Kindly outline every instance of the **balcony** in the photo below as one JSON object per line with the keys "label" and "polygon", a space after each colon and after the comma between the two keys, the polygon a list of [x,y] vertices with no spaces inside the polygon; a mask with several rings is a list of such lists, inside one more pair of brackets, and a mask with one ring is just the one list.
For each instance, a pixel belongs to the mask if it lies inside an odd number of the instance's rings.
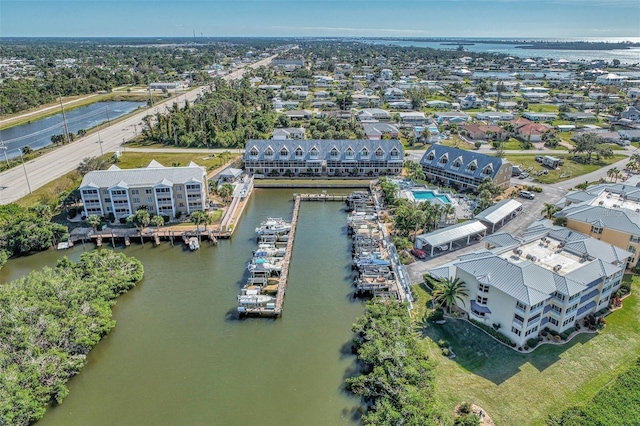
{"label": "balcony", "polygon": [[516,305],[515,309],[516,311],[521,313],[526,314],[526,309],[523,308],[517,305]]}
{"label": "balcony", "polygon": [[517,320],[519,319],[514,318],[512,322],[513,325],[519,328],[520,328],[524,325],[523,321]]}
{"label": "balcony", "polygon": [[601,292],[597,289],[592,290],[592,291],[585,295],[580,298],[580,302],[579,303],[581,304],[591,299],[600,293]]}

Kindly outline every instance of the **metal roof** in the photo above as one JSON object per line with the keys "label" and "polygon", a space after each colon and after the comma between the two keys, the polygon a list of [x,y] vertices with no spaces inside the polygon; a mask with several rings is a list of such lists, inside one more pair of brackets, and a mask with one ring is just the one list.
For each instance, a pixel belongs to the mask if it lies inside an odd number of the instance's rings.
{"label": "metal roof", "polygon": [[84,187],[95,186],[100,188],[123,187],[151,187],[160,184],[184,184],[190,181],[203,182],[205,179],[205,173],[204,168],[196,165],[192,165],[185,167],[165,167],[153,160],[146,168],[91,171],[84,176],[80,188]]}
{"label": "metal roof", "polygon": [[436,246],[472,236],[486,231],[487,227],[477,220],[469,221],[450,226],[446,228],[437,230],[427,234],[419,235],[418,238],[426,244],[433,246]]}
{"label": "metal roof", "polygon": [[485,242],[497,247],[508,247],[521,244],[521,241],[508,233],[503,232],[487,236],[484,238]]}
{"label": "metal roof", "polygon": [[476,219],[493,224],[499,223],[500,221],[509,216],[514,212],[522,208],[522,204],[516,200],[508,199],[503,199],[494,205],[486,209],[479,214],[475,216]]}
{"label": "metal roof", "polygon": [[[397,140],[297,140],[251,140],[247,141],[244,156],[244,161],[277,161],[281,160],[286,161],[297,160],[295,153],[299,147],[303,153],[299,160],[306,161],[324,161],[329,160],[346,161],[346,152],[350,147],[353,152],[353,157],[347,160],[359,161],[373,161],[378,160],[402,163],[404,161],[402,144]],[[269,147],[273,150],[273,155],[269,157],[264,155]],[[331,157],[331,152],[335,148],[338,152],[338,157]],[[315,148],[318,157],[311,158],[310,153]],[[380,148],[383,155],[378,159],[375,152]],[[255,148],[258,156],[251,156],[251,151]],[[363,148],[368,152],[368,158],[362,155]],[[393,157],[390,155],[394,149],[399,154]],[[286,151],[287,155],[281,156],[282,149]]]}
{"label": "metal roof", "polygon": [[[474,151],[469,151],[437,144],[434,144],[427,148],[423,156],[420,161],[420,165],[441,170],[458,175],[470,178],[483,179],[488,177],[493,179],[497,174],[503,164],[508,163],[506,160]],[[443,157],[446,157],[447,161],[443,163]]]}

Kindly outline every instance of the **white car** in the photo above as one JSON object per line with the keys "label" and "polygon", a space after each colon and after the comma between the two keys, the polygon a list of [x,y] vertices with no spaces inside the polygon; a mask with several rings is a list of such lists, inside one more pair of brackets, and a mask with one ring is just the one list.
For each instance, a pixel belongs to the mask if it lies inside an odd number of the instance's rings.
{"label": "white car", "polygon": [[529,191],[523,190],[521,190],[519,194],[520,197],[528,199],[533,199],[535,198],[535,194]]}

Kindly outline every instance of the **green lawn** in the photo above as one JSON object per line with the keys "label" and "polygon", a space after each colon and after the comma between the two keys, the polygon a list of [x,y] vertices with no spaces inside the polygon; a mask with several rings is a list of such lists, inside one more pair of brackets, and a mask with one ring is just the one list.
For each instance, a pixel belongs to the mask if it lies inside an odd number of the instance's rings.
{"label": "green lawn", "polygon": [[227,161],[240,155],[232,153],[226,155],[218,154],[211,158],[208,153],[178,153],[126,152],[121,155],[117,166],[124,169],[145,167],[153,160],[155,160],[163,165],[168,167],[173,166],[186,166],[192,161],[201,166],[205,166],[209,172],[210,171],[222,165]]}
{"label": "green lawn", "polygon": [[466,150],[475,150],[475,145],[467,142],[458,137],[454,135],[447,139],[441,139],[439,143],[441,145],[453,147]]}
{"label": "green lawn", "polygon": [[[535,172],[546,169],[539,163],[534,160],[536,155],[530,154],[509,154],[505,156],[513,165],[521,165],[525,169],[532,167],[534,169],[529,172],[540,183],[549,184],[579,176],[589,173],[610,165],[627,157],[618,153],[612,158],[602,159],[598,162],[593,162],[590,164],[585,164],[577,163],[571,160],[565,159],[565,164],[557,170],[549,170],[548,175],[534,176]],[[559,155],[559,158],[566,158],[566,155]],[[567,176],[559,178],[564,172]]]}
{"label": "green lawn", "polygon": [[[631,365],[640,353],[640,308],[637,295],[640,290],[640,280],[634,276],[633,294],[624,301],[623,308],[607,316],[607,327],[599,334],[582,334],[563,346],[542,345],[531,354],[520,354],[498,343],[476,328],[463,321],[451,320],[444,325],[420,325],[425,348],[436,363],[435,385],[437,398],[444,408],[446,414],[452,415],[455,405],[464,400],[477,404],[484,408],[498,425],[542,425],[549,414],[559,412],[569,406],[586,403],[605,385]],[[457,357],[452,360],[443,357],[436,343],[440,339],[447,339]],[[430,297],[424,289],[418,289],[419,300],[415,304],[423,306]]]}
{"label": "green lawn", "polygon": [[523,150],[521,142],[516,139],[512,137],[507,140],[507,141],[503,142],[502,146],[503,150]]}
{"label": "green lawn", "polygon": [[554,105],[544,104],[539,104],[529,103],[528,111],[532,111],[537,112],[551,113],[555,113],[557,114],[559,109],[558,106]]}
{"label": "green lawn", "polygon": [[72,171],[52,181],[37,189],[30,194],[23,197],[16,201],[16,203],[24,207],[31,207],[37,204],[43,204],[50,205],[57,201],[61,193],[65,192],[69,192],[76,188],[80,185],[82,178],[76,171]]}

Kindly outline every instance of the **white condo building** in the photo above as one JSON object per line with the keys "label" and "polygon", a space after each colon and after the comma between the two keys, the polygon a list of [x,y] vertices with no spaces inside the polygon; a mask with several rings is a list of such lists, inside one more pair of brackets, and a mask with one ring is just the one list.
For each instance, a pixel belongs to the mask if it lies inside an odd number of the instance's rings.
{"label": "white condo building", "polygon": [[121,169],[114,165],[107,170],[91,171],[85,175],[79,188],[83,203],[85,216],[96,214],[100,216],[107,216],[112,212],[116,219],[129,216],[141,208],[145,208],[152,214],[164,215],[175,218],[178,213],[187,215],[194,211],[200,211],[206,208],[208,200],[206,169],[192,162],[187,167],[165,167],[154,160],[146,168],[128,169]]}
{"label": "white condo building", "polygon": [[508,337],[518,346],[524,346],[527,340],[536,337],[546,327],[560,333],[574,326],[576,322],[588,315],[606,308],[621,283],[627,259],[632,256],[630,252],[566,228],[553,226],[550,221],[542,220],[533,224],[526,232],[523,240],[517,240],[507,234],[497,234],[486,238],[489,249],[461,255],[457,260],[432,270],[428,273],[434,278],[458,278],[466,284],[469,297],[464,297],[464,304],[457,301],[457,307],[466,311],[470,318],[488,325],[499,325],[499,331]]}

